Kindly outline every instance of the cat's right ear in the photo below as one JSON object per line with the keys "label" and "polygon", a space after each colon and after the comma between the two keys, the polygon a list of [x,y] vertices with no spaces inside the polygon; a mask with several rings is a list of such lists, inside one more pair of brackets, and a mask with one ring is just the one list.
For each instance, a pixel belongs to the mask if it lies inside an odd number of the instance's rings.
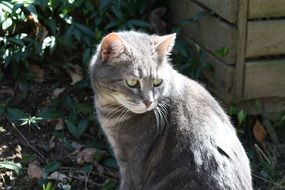
{"label": "cat's right ear", "polygon": [[122,40],[118,34],[116,33],[111,33],[109,34],[103,38],[101,45],[100,54],[101,54],[101,58],[103,62],[108,61],[117,56],[122,52],[124,51],[125,46]]}

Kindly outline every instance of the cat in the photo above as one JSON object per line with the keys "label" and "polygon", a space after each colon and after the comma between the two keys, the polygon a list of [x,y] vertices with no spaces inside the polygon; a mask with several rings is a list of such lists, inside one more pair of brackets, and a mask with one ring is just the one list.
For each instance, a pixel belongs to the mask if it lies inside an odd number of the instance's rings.
{"label": "cat", "polygon": [[160,36],[134,31],[123,31],[107,34],[97,48],[97,52],[92,58],[90,65],[90,73],[91,83],[95,93],[94,99],[98,119],[105,134],[114,151],[120,170],[121,177],[120,190],[189,190],[193,189],[242,190],[248,190],[252,189],[251,171],[249,161],[245,152],[228,117],[217,102],[206,89],[196,82],[180,74],[172,68],[169,57],[175,42],[176,34]]}

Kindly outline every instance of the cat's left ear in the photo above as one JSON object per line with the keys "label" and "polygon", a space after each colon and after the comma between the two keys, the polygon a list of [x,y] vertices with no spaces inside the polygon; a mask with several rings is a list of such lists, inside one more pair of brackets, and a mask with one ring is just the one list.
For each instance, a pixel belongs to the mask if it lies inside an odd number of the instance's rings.
{"label": "cat's left ear", "polygon": [[101,59],[104,61],[109,61],[114,58],[119,56],[125,49],[125,45],[123,41],[119,35],[117,33],[113,32],[104,37],[101,44],[101,48],[100,51],[101,55]]}
{"label": "cat's left ear", "polygon": [[176,35],[176,33],[175,33],[168,35],[160,36],[159,39],[158,43],[155,45],[155,49],[157,52],[159,57],[162,58],[167,55],[171,52],[175,43]]}

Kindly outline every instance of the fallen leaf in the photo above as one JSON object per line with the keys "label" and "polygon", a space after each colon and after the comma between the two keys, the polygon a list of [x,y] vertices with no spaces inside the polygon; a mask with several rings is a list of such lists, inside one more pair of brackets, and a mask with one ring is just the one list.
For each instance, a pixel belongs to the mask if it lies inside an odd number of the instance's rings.
{"label": "fallen leaf", "polygon": [[264,126],[258,121],[260,120],[256,120],[256,122],[253,128],[253,134],[255,138],[259,143],[263,144],[265,140],[266,134],[267,134],[265,128],[264,130]]}
{"label": "fallen leaf", "polygon": [[70,68],[67,69],[67,71],[72,80],[71,85],[73,85],[78,82],[82,80],[83,78],[83,73],[81,67],[78,65],[70,65]]}
{"label": "fallen leaf", "polygon": [[32,79],[36,82],[42,83],[44,80],[44,72],[45,74],[44,70],[37,65],[33,64],[30,65],[30,70],[32,74]]}
{"label": "fallen leaf", "polygon": [[52,93],[52,97],[55,98],[59,96],[65,89],[66,88],[58,88],[54,89]]}
{"label": "fallen leaf", "polygon": [[47,179],[54,180],[58,181],[65,182],[68,180],[70,180],[70,178],[66,176],[66,175],[61,173],[57,171],[56,171],[52,173],[47,177]]}
{"label": "fallen leaf", "polygon": [[29,163],[27,171],[28,175],[29,176],[33,178],[40,179],[42,177],[43,171],[41,167],[40,168],[40,164],[39,162],[35,160],[36,161],[34,161],[30,163]]}
{"label": "fallen leaf", "polygon": [[54,148],[56,144],[54,140],[55,140],[55,136],[51,136],[53,137],[49,140],[49,150],[53,149]]}
{"label": "fallen leaf", "polygon": [[11,96],[15,96],[15,94],[14,90],[13,90],[10,88],[6,86],[0,85],[0,94],[7,94]]}
{"label": "fallen leaf", "polygon": [[78,152],[85,146],[75,141],[74,140],[71,144],[71,145],[74,149],[74,152],[78,153]]}
{"label": "fallen leaf", "polygon": [[103,159],[107,157],[107,153],[105,151],[93,148],[85,148],[79,152],[77,156],[77,163],[80,164],[87,163],[91,163],[102,160]]}
{"label": "fallen leaf", "polygon": [[55,130],[63,130],[64,128],[64,122],[62,118],[59,118],[58,120],[57,118],[57,122],[55,126]]}

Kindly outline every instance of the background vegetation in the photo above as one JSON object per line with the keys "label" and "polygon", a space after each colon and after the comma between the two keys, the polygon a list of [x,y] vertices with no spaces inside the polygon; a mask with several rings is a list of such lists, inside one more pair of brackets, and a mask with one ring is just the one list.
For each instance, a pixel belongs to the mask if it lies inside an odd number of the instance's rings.
{"label": "background vegetation", "polygon": [[[180,35],[180,30],[185,24],[197,21],[203,13],[182,23],[179,27],[174,28],[166,21],[167,1],[159,0],[146,1],[132,0],[27,0],[18,1],[14,0],[1,0],[0,5],[0,140],[0,189],[43,189],[47,190],[56,189],[113,189],[117,186],[119,177],[117,165],[112,152],[106,141],[94,116],[92,94],[88,73],[88,67],[89,61],[98,43],[104,35],[112,31],[134,29],[160,34],[176,32]],[[264,189],[269,188],[284,188],[285,183],[283,167],[278,160],[284,158],[276,153],[276,143],[282,142],[281,135],[285,117],[273,122],[261,116],[251,116],[233,106],[229,111],[251,159],[256,188]],[[173,60],[177,69],[193,78],[203,80],[201,68],[210,67],[203,62],[203,50],[199,50],[198,59],[193,59],[189,54],[187,44],[178,40],[173,55]],[[266,127],[271,126],[271,133]]]}

